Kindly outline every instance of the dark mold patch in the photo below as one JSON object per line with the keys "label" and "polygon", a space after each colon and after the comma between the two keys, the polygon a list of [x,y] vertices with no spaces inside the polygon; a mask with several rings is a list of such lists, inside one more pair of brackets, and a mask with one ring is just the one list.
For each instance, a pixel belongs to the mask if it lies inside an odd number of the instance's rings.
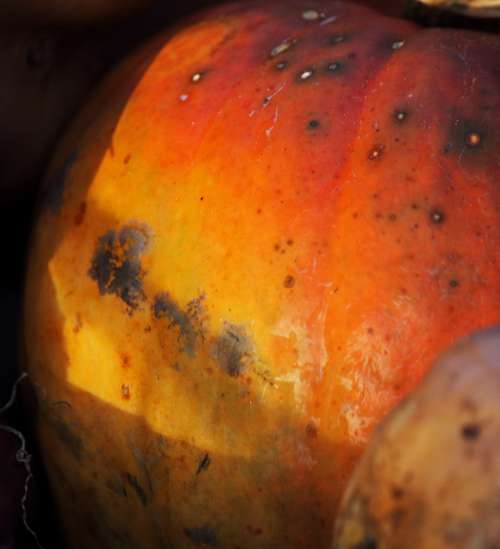
{"label": "dark mold patch", "polygon": [[97,284],[101,295],[113,294],[123,300],[131,310],[136,309],[141,301],[146,299],[143,288],[141,258],[142,254],[146,248],[148,239],[145,231],[135,227],[126,226],[118,231],[110,230],[98,239],[94,254],[88,274]]}
{"label": "dark mold patch", "polygon": [[308,121],[307,128],[310,130],[314,130],[319,128],[320,126],[320,121],[316,119],[312,119]]}
{"label": "dark mold patch", "polygon": [[188,539],[197,545],[214,546],[217,544],[217,540],[216,535],[213,529],[206,525],[200,527],[190,528],[185,528],[184,533]]}
{"label": "dark mold patch", "polygon": [[202,472],[208,469],[211,463],[211,459],[208,453],[206,453],[202,458],[199,463],[196,471],[196,475],[198,475]]}
{"label": "dark mold patch", "polygon": [[125,474],[125,478],[128,484],[132,487],[141,503],[143,506],[147,506],[149,501],[146,493],[144,489],[141,485],[138,479],[133,475],[127,472]]}
{"label": "dark mold patch", "polygon": [[80,462],[82,460],[84,447],[81,438],[71,430],[67,423],[61,420],[53,418],[51,421],[51,425],[58,439],[70,452],[76,460]]}
{"label": "dark mold patch", "polygon": [[222,370],[232,377],[237,377],[245,370],[252,356],[252,347],[251,342],[242,326],[226,323],[223,332],[215,341],[213,348],[213,354],[219,365]]}
{"label": "dark mold patch", "polygon": [[472,422],[471,424],[466,424],[462,426],[461,430],[461,434],[464,439],[468,441],[474,441],[478,439],[481,433],[481,426]]}
{"label": "dark mold patch", "polygon": [[203,295],[189,302],[187,306],[187,311],[182,310],[178,303],[167,293],[163,292],[155,297],[152,307],[152,313],[156,319],[166,319],[169,324],[169,328],[178,326],[180,338],[183,344],[182,351],[193,357],[194,355],[198,338],[203,335],[202,323],[203,317]]}
{"label": "dark mold patch", "polygon": [[62,207],[65,186],[65,182],[69,172],[72,167],[78,159],[78,151],[72,151],[67,157],[63,163],[48,179],[46,190],[46,204],[53,215],[57,215]]}

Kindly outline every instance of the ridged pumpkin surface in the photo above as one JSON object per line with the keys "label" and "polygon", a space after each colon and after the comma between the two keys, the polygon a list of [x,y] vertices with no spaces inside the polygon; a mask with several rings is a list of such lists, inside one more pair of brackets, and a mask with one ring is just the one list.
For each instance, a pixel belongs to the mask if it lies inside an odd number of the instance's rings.
{"label": "ridged pumpkin surface", "polygon": [[103,83],[63,141],[49,171],[46,196],[35,231],[29,268],[25,307],[27,363],[39,397],[38,430],[60,511],[74,548],[147,548],[211,546],[233,548],[327,548],[341,491],[374,425],[422,376],[440,351],[471,330],[500,322],[500,103],[499,38],[460,31],[422,30],[409,23],[383,17],[363,7],[336,2],[264,1],[219,8],[186,28],[163,34],[130,58]]}

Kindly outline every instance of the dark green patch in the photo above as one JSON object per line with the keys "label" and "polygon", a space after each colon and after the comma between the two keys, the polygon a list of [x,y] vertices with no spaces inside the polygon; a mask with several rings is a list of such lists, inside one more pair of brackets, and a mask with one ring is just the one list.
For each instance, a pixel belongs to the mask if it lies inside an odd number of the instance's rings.
{"label": "dark green patch", "polygon": [[78,159],[78,155],[77,151],[72,151],[67,157],[61,166],[58,167],[48,180],[45,193],[45,202],[53,215],[57,215],[62,207],[65,185],[66,179],[70,170],[77,160]]}
{"label": "dark green patch", "polygon": [[202,325],[203,317],[203,296],[190,301],[187,306],[187,311],[182,310],[178,303],[167,293],[164,292],[157,295],[152,306],[152,310],[153,314],[156,319],[165,319],[169,322],[169,327],[178,327],[181,340],[183,344],[182,351],[193,357],[195,353],[197,340],[203,333]]}
{"label": "dark green patch", "polygon": [[140,303],[146,299],[143,287],[143,272],[141,264],[141,257],[147,245],[148,239],[145,231],[135,227],[126,226],[118,231],[110,230],[98,239],[96,247],[88,273],[91,278],[97,283],[101,295],[111,294],[115,295],[124,301],[132,311],[136,309]]}
{"label": "dark green patch", "polygon": [[232,377],[237,377],[245,370],[252,356],[252,347],[251,342],[242,326],[226,323],[223,333],[215,340],[213,348],[213,355],[217,361],[221,369]]}
{"label": "dark green patch", "polygon": [[192,528],[185,528],[184,532],[187,538],[195,544],[198,545],[214,546],[217,544],[217,540],[216,535],[213,529],[206,525],[202,525],[204,526]]}

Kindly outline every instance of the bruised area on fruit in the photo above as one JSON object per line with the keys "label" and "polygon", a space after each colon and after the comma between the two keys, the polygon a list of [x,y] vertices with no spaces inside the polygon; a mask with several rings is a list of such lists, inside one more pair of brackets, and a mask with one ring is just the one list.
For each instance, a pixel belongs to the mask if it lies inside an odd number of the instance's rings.
{"label": "bruised area on fruit", "polygon": [[[27,292],[26,337],[29,369],[49,401],[68,401],[62,419],[41,413],[38,425],[54,479],[63,472],[65,482],[54,481],[65,526],[83,548],[124,543],[151,547],[211,545],[249,547],[329,547],[332,523],[342,490],[375,425],[421,378],[439,352],[468,331],[500,321],[498,135],[490,122],[500,110],[497,38],[462,32],[424,31],[406,22],[377,16],[365,8],[337,3],[293,1],[226,5],[166,40],[161,36],[137,53],[105,81],[63,141],[48,173],[56,173],[74,149],[79,153],[65,177],[59,212],[43,209],[34,239]],[[90,528],[82,527],[78,513],[65,513],[63,501],[68,497],[85,512]]]}

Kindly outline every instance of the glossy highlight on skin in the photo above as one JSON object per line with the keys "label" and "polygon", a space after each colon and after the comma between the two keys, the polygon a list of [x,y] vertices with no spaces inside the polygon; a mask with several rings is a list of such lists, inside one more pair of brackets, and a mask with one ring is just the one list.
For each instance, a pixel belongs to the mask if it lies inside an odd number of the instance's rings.
{"label": "glossy highlight on skin", "polygon": [[416,385],[440,351],[468,332],[500,321],[499,134],[491,122],[499,112],[498,38],[457,31],[421,30],[411,23],[383,17],[364,7],[334,2],[252,2],[219,7],[188,26],[164,34],[133,55],[102,84],[61,143],[47,176],[47,181],[73,158],[60,189],[60,208],[42,207],[34,236],[26,294],[26,350],[29,369],[40,390],[38,428],[57,498],[83,510],[84,520],[75,512],[62,512],[66,529],[81,547],[161,546],[282,547],[327,547],[341,492],[376,423]]}

